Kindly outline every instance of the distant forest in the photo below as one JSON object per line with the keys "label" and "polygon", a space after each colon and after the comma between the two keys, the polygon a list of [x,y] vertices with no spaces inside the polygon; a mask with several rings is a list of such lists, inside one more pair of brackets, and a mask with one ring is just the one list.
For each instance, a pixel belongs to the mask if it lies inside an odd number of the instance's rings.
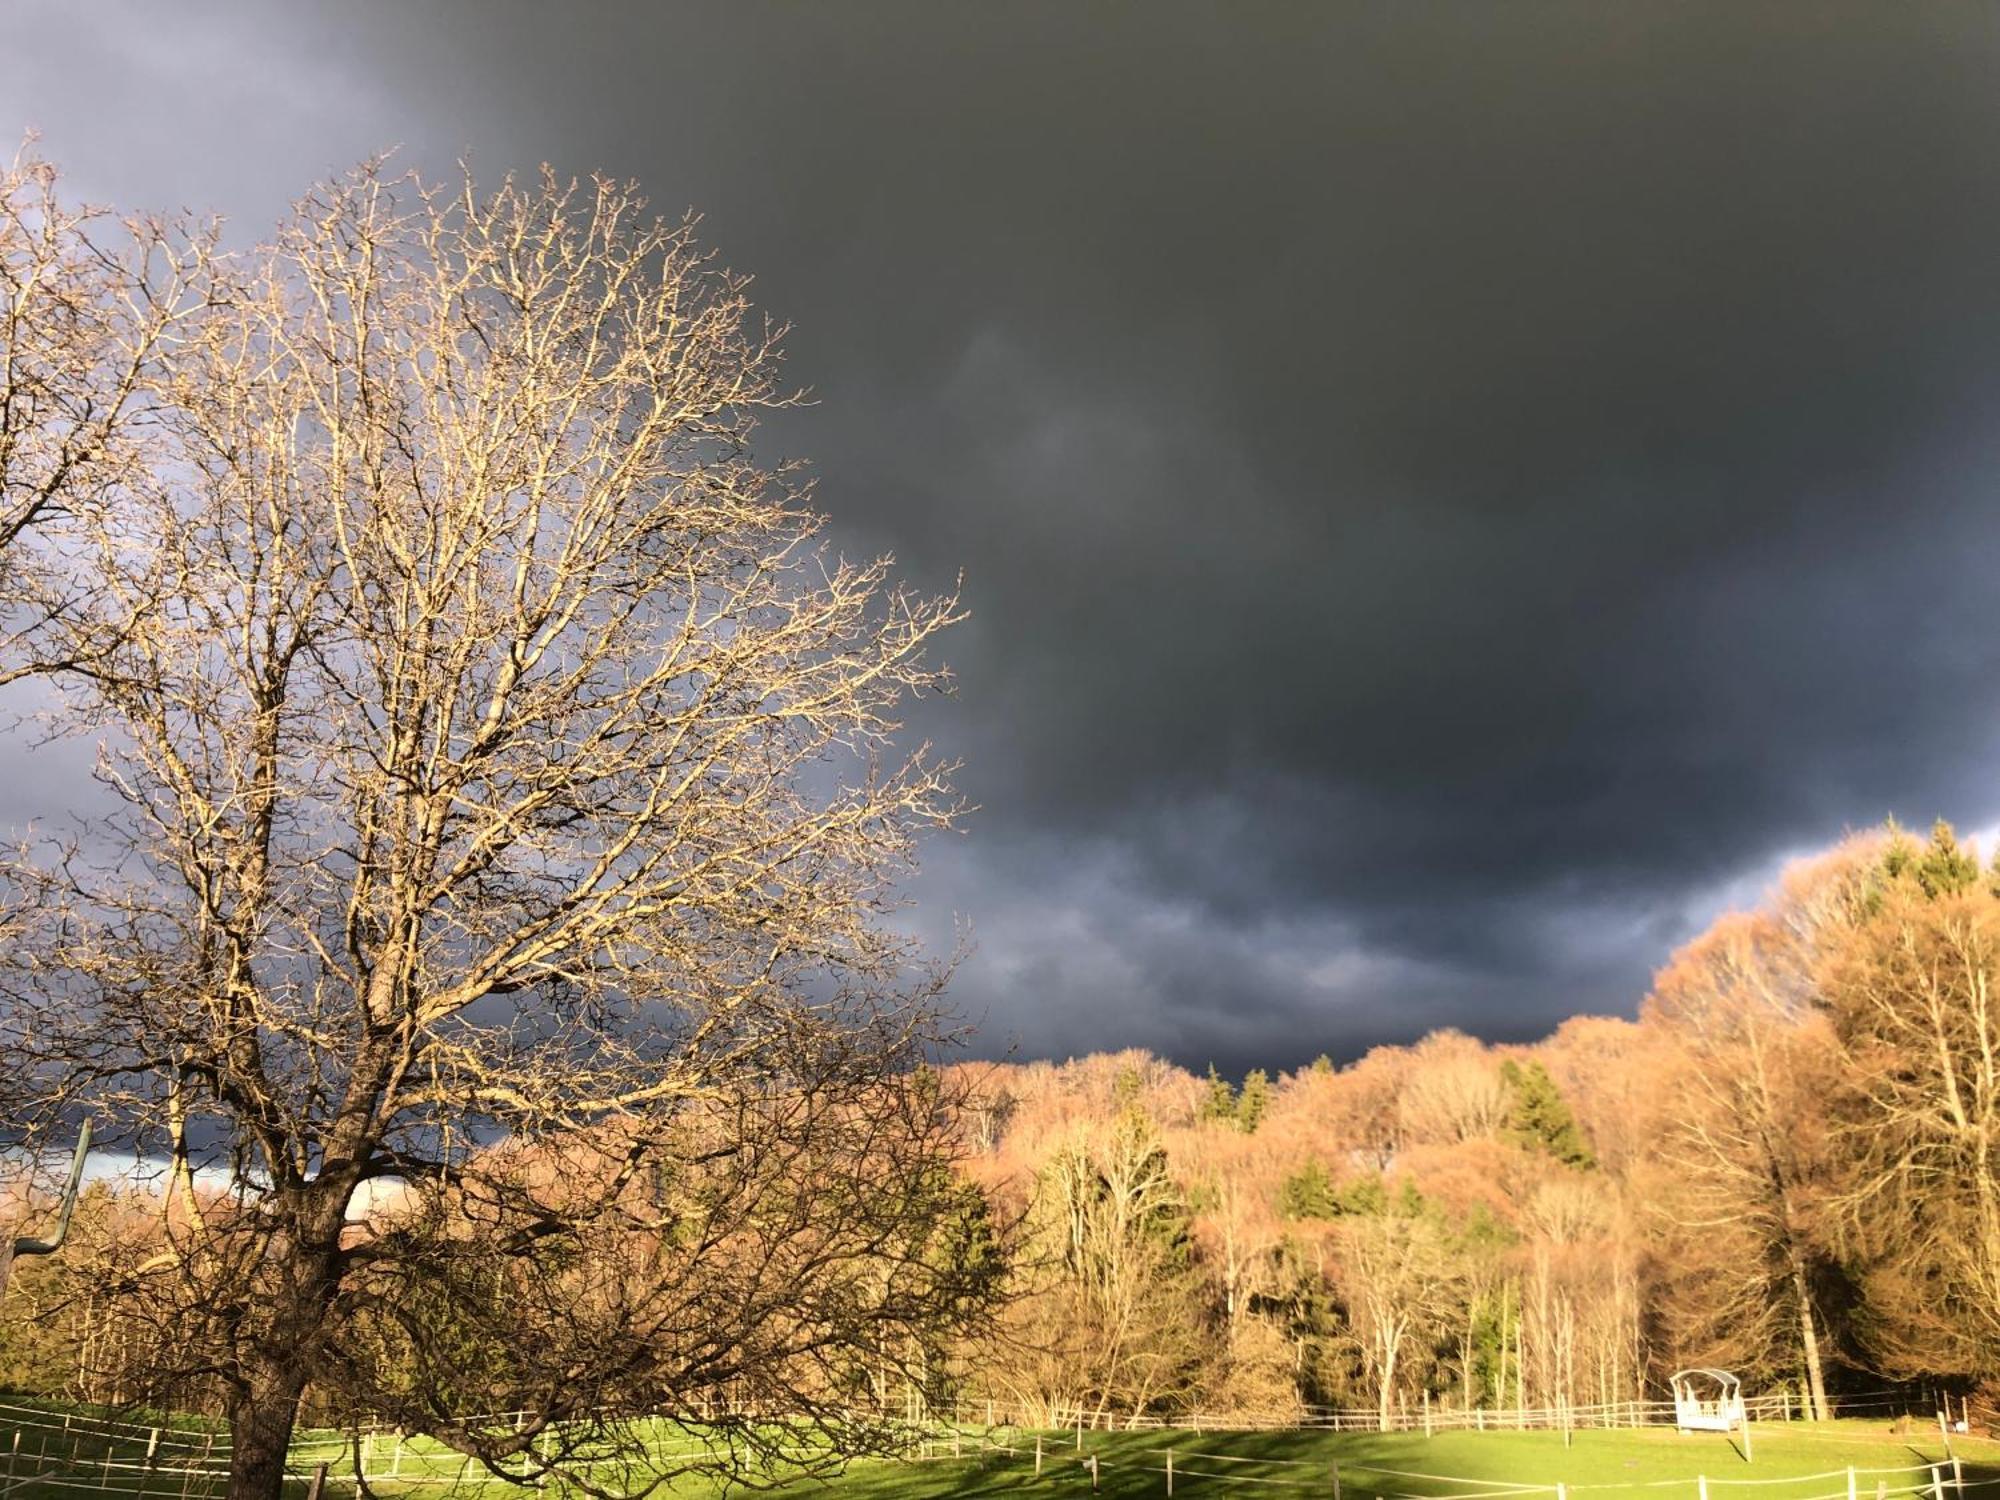
{"label": "distant forest", "polygon": [[[918,1387],[901,1367],[873,1393],[884,1402],[976,1406],[1037,1422],[1186,1415],[1282,1422],[1313,1406],[1570,1409],[1660,1395],[1666,1373],[1689,1364],[1730,1367],[1754,1390],[1789,1390],[1802,1417],[1843,1391],[1922,1381],[1967,1394],[2000,1385],[2000,876],[1941,824],[1925,839],[1878,829],[1790,869],[1758,909],[1728,914],[1670,958],[1634,1020],[1578,1016],[1536,1046],[1489,1046],[1454,1030],[1279,1076],[1203,1077],[1139,1051],[1012,1065],[954,1063],[938,1077],[939,1108],[953,1111],[967,1193],[966,1222],[948,1243],[972,1281],[1003,1280],[998,1315],[974,1338],[927,1350]],[[120,1313],[118,1272],[149,1255],[160,1231],[156,1198],[101,1185],[88,1195],[70,1251],[20,1272],[0,1326],[0,1381],[105,1401],[138,1393],[169,1329]]]}
{"label": "distant forest", "polygon": [[1891,826],[1792,867],[1758,910],[1724,915],[1663,967],[1636,1020],[1578,1016],[1537,1046],[1491,1047],[1453,1030],[1277,1077],[1202,1078],[1139,1051],[980,1070],[968,1135],[974,1174],[1023,1227],[1008,1339],[968,1366],[981,1391],[1044,1410],[1208,1410],[1282,1419],[1305,1404],[1562,1408],[1662,1394],[1665,1374],[1690,1364],[1734,1368],[1752,1389],[1790,1389],[1802,1415],[1824,1407],[1829,1392],[1932,1379],[1969,1391],[2000,1376],[2000,865],[1985,868],[1942,823],[1923,841]]}

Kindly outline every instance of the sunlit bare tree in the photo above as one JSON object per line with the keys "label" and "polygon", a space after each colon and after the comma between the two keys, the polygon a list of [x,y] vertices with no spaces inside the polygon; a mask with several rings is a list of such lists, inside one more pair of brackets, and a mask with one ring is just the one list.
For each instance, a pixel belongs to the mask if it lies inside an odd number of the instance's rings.
{"label": "sunlit bare tree", "polygon": [[[219,1381],[234,1426],[232,1496],[274,1497],[302,1392],[335,1409],[384,1412],[522,1480],[559,1467],[584,1488],[639,1490],[677,1464],[641,1464],[624,1419],[652,1409],[729,1416],[720,1446],[680,1465],[825,1464],[886,1439],[855,1398],[869,1370],[911,1361],[978,1306],[983,1242],[972,1204],[945,1172],[951,1145],[928,1056],[936,1007],[881,918],[918,835],[954,813],[944,767],[892,747],[899,701],[944,682],[924,652],[958,607],[892,587],[886,564],[834,558],[797,473],[751,454],[755,415],[783,403],[776,335],[683,223],[653,221],[617,182],[431,186],[369,170],[314,192],[175,342],[144,482],[117,485],[71,545],[82,601],[43,625],[49,657],[94,653],[67,685],[76,721],[103,734],[100,776],[120,808],[72,846],[16,865],[14,884],[38,917],[18,947],[5,1036],[48,1117],[79,1099],[170,1164],[169,1242],[129,1291],[181,1329],[174,1379]],[[226,1172],[231,1198],[196,1193],[202,1165]],[[10,510],[33,504],[39,459]]]}
{"label": "sunlit bare tree", "polygon": [[116,617],[96,613],[97,632],[81,630],[83,596],[92,581],[68,566],[75,548],[128,486],[150,479],[143,448],[161,362],[183,321],[197,312],[211,289],[212,233],[172,218],[117,216],[66,197],[57,168],[36,152],[31,141],[0,165],[0,647],[0,683],[50,665],[58,640],[71,665],[87,664],[104,649],[103,631]]}

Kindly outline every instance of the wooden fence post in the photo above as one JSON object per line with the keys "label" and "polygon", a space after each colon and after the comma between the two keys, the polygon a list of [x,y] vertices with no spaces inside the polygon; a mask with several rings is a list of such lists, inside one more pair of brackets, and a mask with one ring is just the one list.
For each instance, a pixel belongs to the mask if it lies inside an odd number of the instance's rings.
{"label": "wooden fence post", "polygon": [[327,1462],[318,1462],[315,1467],[307,1492],[306,1500],[320,1500],[328,1469]]}
{"label": "wooden fence post", "polygon": [[1944,1488],[1941,1476],[1941,1465],[1931,1465],[1931,1471],[1933,1500],[1944,1500]]}
{"label": "wooden fence post", "polygon": [[1851,1465],[1847,1471],[1847,1488],[1848,1500],[1857,1500],[1856,1472]]}
{"label": "wooden fence post", "polygon": [[1699,1500],[1709,1500],[1708,1482],[1705,1475],[1699,1475],[1698,1480],[1698,1488]]}
{"label": "wooden fence post", "polygon": [[1091,1486],[1093,1494],[1099,1491],[1099,1465],[1098,1456],[1094,1453],[1089,1456],[1088,1460],[1091,1477]]}
{"label": "wooden fence post", "polygon": [[1339,1466],[1337,1462],[1331,1464],[1332,1490],[1332,1500],[1341,1500],[1341,1482]]}
{"label": "wooden fence post", "polygon": [[1041,1477],[1043,1462],[1043,1441],[1042,1436],[1038,1431],[1035,1438],[1034,1471],[1037,1478]]}
{"label": "wooden fence post", "polygon": [[1165,1450],[1165,1487],[1167,1496],[1172,1497],[1174,1490],[1173,1449],[1170,1447]]}

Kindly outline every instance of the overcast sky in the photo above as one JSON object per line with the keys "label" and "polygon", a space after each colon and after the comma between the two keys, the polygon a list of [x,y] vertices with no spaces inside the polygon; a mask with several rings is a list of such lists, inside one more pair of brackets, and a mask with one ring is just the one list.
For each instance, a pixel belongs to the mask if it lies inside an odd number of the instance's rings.
{"label": "overcast sky", "polygon": [[[811,458],[844,547],[893,551],[915,582],[942,588],[963,568],[972,620],[948,644],[962,692],[913,726],[962,758],[975,817],[929,849],[910,920],[941,943],[962,918],[978,944],[955,989],[985,1052],[1038,1056],[1141,1044],[1193,1066],[1284,1066],[1453,1023],[1490,1038],[1530,1038],[1578,1011],[1632,1012],[1665,954],[1728,902],[1752,899],[1782,859],[1888,815],[1985,827],[2000,817],[2000,14],[1989,5],[1140,4],[323,5],[0,2],[0,133],[32,127],[82,190],[119,205],[216,209],[253,240],[309,182],[388,147],[419,170],[599,169],[640,179],[663,212],[703,211],[706,236],[794,329],[793,369],[820,401],[769,430],[767,452]],[[0,815],[48,815],[74,790],[73,761],[8,766]]]}

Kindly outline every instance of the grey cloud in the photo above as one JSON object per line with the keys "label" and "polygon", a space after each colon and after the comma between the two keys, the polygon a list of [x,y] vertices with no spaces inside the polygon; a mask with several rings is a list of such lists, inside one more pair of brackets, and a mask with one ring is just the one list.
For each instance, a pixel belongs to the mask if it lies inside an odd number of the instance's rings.
{"label": "grey cloud", "polygon": [[1192,1061],[1284,1064],[1445,1023],[1518,1037],[1580,1009],[1630,1009],[1654,964],[1751,870],[1881,816],[1995,818],[1995,407],[2000,398],[1999,44],[1982,7],[1664,5],[979,7],[730,5],[563,13],[538,5],[370,4],[270,12],[240,6],[26,8],[0,72],[0,122],[39,123],[82,180],[125,201],[211,203],[259,226],[311,177],[389,144],[433,172],[467,149],[480,169],[600,167],[640,178],[667,212],[694,204],[729,261],[752,270],[821,403],[772,426],[772,449],[813,457],[843,545],[891,549],[928,586],[965,572],[973,619],[950,648],[964,690],[912,723],[964,759],[978,814],[911,889],[927,933],[963,911],[980,936],[958,992],[989,1038],[1035,1054],[1134,1042]]}

